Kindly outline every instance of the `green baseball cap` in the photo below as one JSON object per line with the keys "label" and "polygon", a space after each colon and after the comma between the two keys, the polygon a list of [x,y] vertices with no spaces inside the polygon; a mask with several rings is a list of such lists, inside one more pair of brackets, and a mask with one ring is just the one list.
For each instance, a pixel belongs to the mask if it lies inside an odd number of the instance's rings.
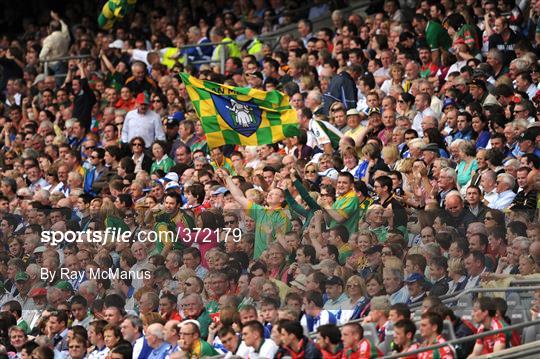
{"label": "green baseball cap", "polygon": [[69,282],[65,280],[62,280],[57,283],[56,283],[54,287],[62,290],[69,291],[73,291],[73,287]]}
{"label": "green baseball cap", "polygon": [[15,277],[15,281],[26,281],[30,279],[29,275],[25,272],[18,272]]}

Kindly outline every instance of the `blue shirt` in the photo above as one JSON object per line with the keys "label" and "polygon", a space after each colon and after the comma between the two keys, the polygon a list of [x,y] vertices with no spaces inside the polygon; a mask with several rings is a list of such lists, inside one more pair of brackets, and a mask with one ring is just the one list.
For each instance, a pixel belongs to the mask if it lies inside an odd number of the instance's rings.
{"label": "blue shirt", "polygon": [[390,304],[393,305],[397,303],[407,303],[409,296],[408,288],[404,285],[403,287],[396,292],[390,295],[389,300],[390,298]]}
{"label": "blue shirt", "polygon": [[150,355],[147,357],[150,359],[164,359],[167,354],[167,353],[170,348],[170,344],[166,342],[165,341],[162,345],[155,349],[151,351]]}

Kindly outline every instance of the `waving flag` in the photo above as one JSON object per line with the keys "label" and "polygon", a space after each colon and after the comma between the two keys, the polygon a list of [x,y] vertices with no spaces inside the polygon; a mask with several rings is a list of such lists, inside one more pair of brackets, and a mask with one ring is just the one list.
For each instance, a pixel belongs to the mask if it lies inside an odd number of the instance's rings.
{"label": "waving flag", "polygon": [[185,86],[206,134],[207,143],[210,148],[218,147],[226,144],[255,145],[272,144],[280,141],[287,137],[292,137],[299,134],[299,125],[296,111],[289,106],[289,97],[277,91],[265,91],[248,88],[229,86],[199,79],[182,72],[180,76]]}

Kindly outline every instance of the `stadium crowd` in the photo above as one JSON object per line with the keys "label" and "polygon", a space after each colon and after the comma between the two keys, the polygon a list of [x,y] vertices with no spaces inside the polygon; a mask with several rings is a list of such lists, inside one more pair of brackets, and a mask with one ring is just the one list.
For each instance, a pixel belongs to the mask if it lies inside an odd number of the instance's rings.
{"label": "stadium crowd", "polygon": [[[51,11],[49,20],[24,18],[22,33],[0,36],[0,309],[0,358],[52,359],[196,358],[221,355],[227,358],[375,358],[445,343],[448,323],[457,339],[512,325],[506,296],[473,295],[468,313],[440,300],[442,296],[491,285],[506,286],[513,280],[538,278],[540,263],[539,197],[540,173],[539,78],[540,0],[374,1],[361,12],[346,11],[343,3],[315,0],[301,8],[286,0],[192,2],[157,0],[142,2],[110,31],[97,28],[97,12],[84,12],[84,2],[69,2],[62,12]],[[254,146],[227,145],[211,148],[179,72],[218,83],[286,93],[298,115],[300,134],[277,143]],[[490,335],[458,345],[404,355],[408,358],[467,358],[500,351],[535,338],[537,327]],[[126,241],[94,242],[91,231],[129,234]],[[540,311],[539,289],[525,309],[525,320],[538,319]],[[298,28],[275,39],[264,35],[295,23]],[[179,237],[150,241],[150,234],[177,233]],[[314,28],[312,19],[331,18],[330,26]],[[61,243],[44,240],[57,233],[65,235]],[[68,233],[77,233],[78,241],[68,240]],[[69,56],[67,61],[49,60]]]}

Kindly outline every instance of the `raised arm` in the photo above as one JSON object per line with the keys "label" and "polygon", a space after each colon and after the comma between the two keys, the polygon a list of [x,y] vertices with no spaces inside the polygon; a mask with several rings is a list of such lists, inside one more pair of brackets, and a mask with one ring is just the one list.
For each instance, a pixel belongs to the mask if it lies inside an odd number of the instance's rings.
{"label": "raised arm", "polygon": [[223,180],[224,184],[231,193],[232,197],[244,208],[242,209],[247,209],[249,204],[249,200],[245,196],[241,189],[233,182],[229,174],[223,168],[218,168],[216,171],[216,175]]}

